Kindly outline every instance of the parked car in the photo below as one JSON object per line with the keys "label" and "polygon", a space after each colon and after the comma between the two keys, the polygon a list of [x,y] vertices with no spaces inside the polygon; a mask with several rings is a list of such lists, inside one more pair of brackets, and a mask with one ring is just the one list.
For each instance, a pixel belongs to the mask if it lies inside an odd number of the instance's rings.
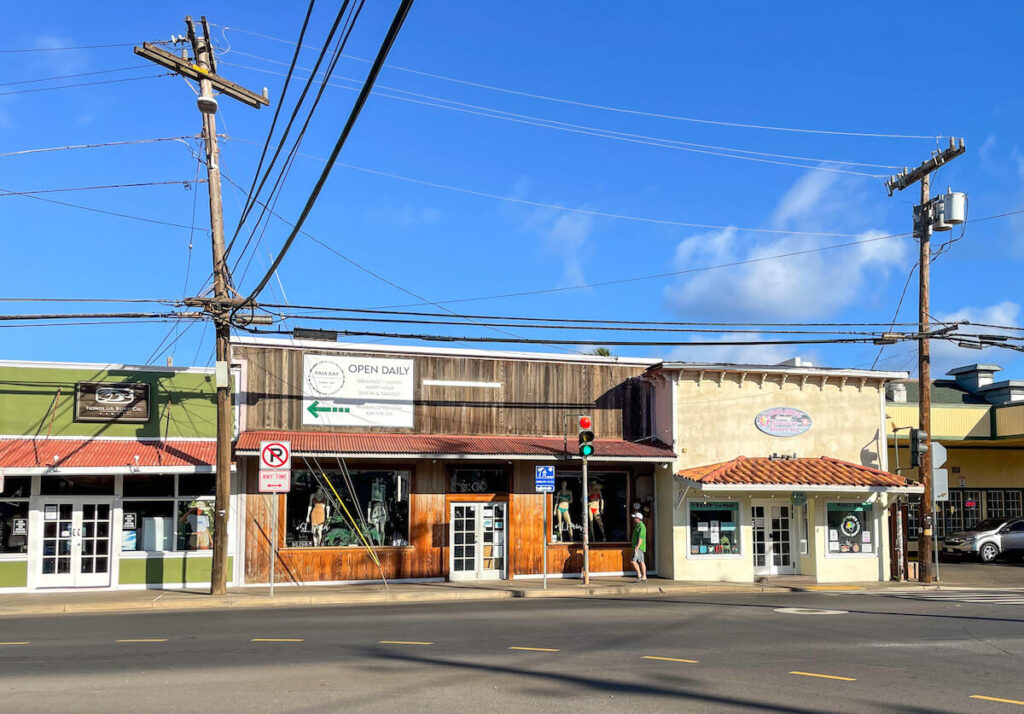
{"label": "parked car", "polygon": [[1024,553],[1024,518],[1018,517],[992,518],[981,521],[967,530],[953,533],[944,538],[942,544],[942,552],[948,555],[976,558],[982,562],[988,563],[1003,555],[1019,555]]}

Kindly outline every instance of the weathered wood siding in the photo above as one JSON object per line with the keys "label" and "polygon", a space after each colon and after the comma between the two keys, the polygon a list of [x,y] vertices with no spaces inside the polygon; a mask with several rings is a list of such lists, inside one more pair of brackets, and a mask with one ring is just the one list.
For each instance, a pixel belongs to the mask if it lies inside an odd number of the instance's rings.
{"label": "weathered wood siding", "polygon": [[[565,415],[584,412],[593,415],[598,438],[639,439],[646,435],[645,410],[647,385],[639,379],[645,368],[612,364],[414,355],[414,429],[387,429],[399,433],[461,434],[466,435],[563,435]],[[233,347],[234,358],[247,360],[247,428],[316,431],[372,432],[372,427],[328,427],[302,424],[303,355],[307,350],[238,345]],[[501,383],[501,388],[475,388],[423,385],[423,379]],[[324,354],[355,354],[369,356],[404,357],[398,353],[385,355],[324,350]]]}

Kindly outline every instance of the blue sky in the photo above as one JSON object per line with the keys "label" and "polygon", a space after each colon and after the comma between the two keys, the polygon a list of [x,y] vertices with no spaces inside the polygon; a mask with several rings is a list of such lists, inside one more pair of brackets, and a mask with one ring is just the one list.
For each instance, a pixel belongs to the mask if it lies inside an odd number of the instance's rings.
{"label": "blue sky", "polygon": [[[870,237],[907,232],[916,189],[888,198],[880,178],[722,157],[631,141],[482,116],[483,108],[643,137],[818,159],[814,166],[873,174],[891,174],[891,169],[828,163],[832,160],[913,167],[937,147],[934,139],[881,138],[762,130],[674,120],[549,101],[387,68],[369,101],[305,229],[357,263],[428,300],[445,301],[598,283],[792,252],[853,240],[804,232]],[[417,0],[389,60],[392,65],[495,87],[641,112],[750,124],[882,134],[965,136],[969,152],[938,173],[934,186],[969,192],[972,218],[1024,209],[1024,103],[1010,72],[1022,62],[1015,32],[1024,16],[1018,3],[930,3],[930,23],[952,25],[921,46],[920,10],[907,5],[717,3],[705,7],[678,3],[524,2],[503,4]],[[528,296],[449,303],[451,309],[485,314],[685,321],[889,321],[916,255],[911,239],[898,238],[733,268]],[[18,196],[0,196],[4,202],[4,296],[177,298],[197,293],[211,270],[207,233],[103,215]],[[40,92],[25,89],[157,74],[125,48],[0,54],[0,129],[4,151],[196,134],[200,126],[192,92],[180,78],[165,77]],[[305,3],[106,3],[102,15],[80,3],[39,2],[8,7],[8,49],[142,42],[183,32],[183,15],[203,9],[215,26],[222,75],[278,98],[292,46],[249,33],[295,40]],[[934,316],[1021,325],[1017,283],[1024,252],[1016,237],[1024,221],[1010,218],[974,224],[932,267]],[[166,142],[3,157],[1,189],[19,191],[196,178],[195,142]],[[4,328],[0,333],[0,358],[77,361],[209,363],[213,331],[193,326],[166,351],[156,349],[169,331],[168,324]],[[366,307],[413,305],[419,301],[300,236],[264,299],[302,304]],[[179,224],[208,225],[205,187],[177,185],[46,194],[47,198]],[[613,352],[712,361],[776,361],[798,355],[832,366],[871,366],[877,346],[613,348]],[[225,176],[247,188],[273,113],[221,99]],[[355,92],[330,87],[301,148],[310,157],[328,156]],[[347,53],[371,58],[397,2],[368,2]],[[294,220],[323,165],[314,158],[298,158],[275,210]],[[288,232],[272,219],[257,252],[245,255],[235,277],[242,287],[253,287]],[[939,342],[935,367],[985,360],[1013,369],[1015,351],[965,351]],[[879,368],[913,369],[915,348],[909,343],[887,347]],[[325,34],[337,4],[320,1],[309,36],[313,45]],[[224,184],[226,223],[234,228],[242,195]],[[132,66],[139,69],[42,83],[8,83]],[[664,221],[659,223],[566,212],[535,203]],[[425,327],[443,335],[495,335],[478,327]],[[346,58],[336,73],[361,79],[367,65]],[[914,320],[917,293],[912,283],[900,320]],[[7,304],[9,312],[46,312],[54,305]],[[457,102],[462,111],[427,105],[424,96]],[[108,309],[94,304],[59,304],[54,311]],[[299,65],[310,67],[316,53],[304,51]],[[719,225],[703,230],[672,223]]]}

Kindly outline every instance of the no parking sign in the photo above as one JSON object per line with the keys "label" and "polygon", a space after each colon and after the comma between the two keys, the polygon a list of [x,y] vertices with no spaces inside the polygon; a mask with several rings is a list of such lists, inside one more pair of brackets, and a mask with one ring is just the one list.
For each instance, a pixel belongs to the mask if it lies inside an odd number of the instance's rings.
{"label": "no parking sign", "polygon": [[286,493],[290,491],[291,459],[290,441],[265,441],[260,443],[260,458],[259,493]]}

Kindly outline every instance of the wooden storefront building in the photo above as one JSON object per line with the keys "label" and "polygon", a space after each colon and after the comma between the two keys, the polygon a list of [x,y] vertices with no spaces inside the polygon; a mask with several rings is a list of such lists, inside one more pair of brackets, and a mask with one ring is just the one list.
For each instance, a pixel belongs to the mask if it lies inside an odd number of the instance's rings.
{"label": "wooden storefront building", "polygon": [[[241,377],[237,462],[246,490],[235,507],[244,520],[244,581],[252,586],[269,582],[274,551],[274,581],[283,584],[345,583],[379,580],[483,579],[540,577],[545,539],[550,576],[576,577],[582,568],[582,527],[590,527],[592,574],[622,574],[630,568],[631,512],[642,510],[648,525],[650,562],[654,562],[655,473],[670,468],[675,454],[652,435],[651,385],[642,377],[655,360],[398,346],[350,345],[312,340],[236,338],[232,353]],[[274,496],[258,492],[260,444],[279,441],[291,443],[291,492]],[[589,468],[590,492],[583,493],[577,447],[576,416],[591,415],[598,440]],[[555,493],[536,493],[535,467],[555,466]]]}

